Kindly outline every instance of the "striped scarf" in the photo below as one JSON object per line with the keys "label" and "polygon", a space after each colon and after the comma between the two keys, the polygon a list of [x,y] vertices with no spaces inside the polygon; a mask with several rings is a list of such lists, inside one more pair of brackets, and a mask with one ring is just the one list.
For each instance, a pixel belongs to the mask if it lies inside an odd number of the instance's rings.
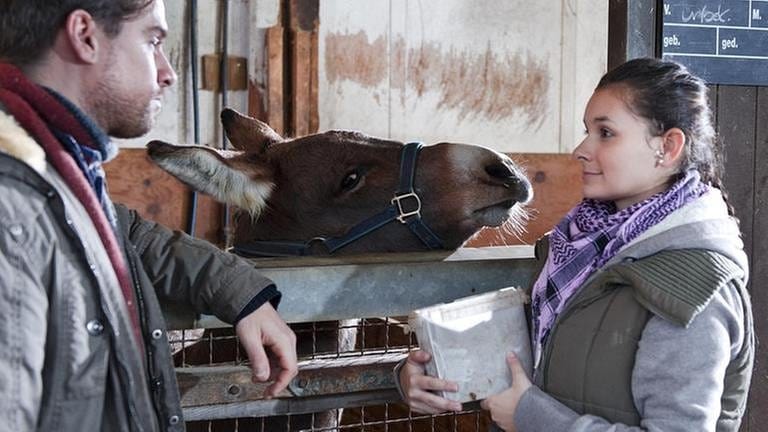
{"label": "striped scarf", "polygon": [[532,289],[533,341],[536,353],[543,347],[556,318],[589,277],[616,255],[619,250],[648,229],[663,220],[666,216],[707,192],[711,188],[700,182],[698,171],[692,170],[668,189],[618,212],[613,202],[585,199],[567,214],[549,235],[549,249],[546,263]]}

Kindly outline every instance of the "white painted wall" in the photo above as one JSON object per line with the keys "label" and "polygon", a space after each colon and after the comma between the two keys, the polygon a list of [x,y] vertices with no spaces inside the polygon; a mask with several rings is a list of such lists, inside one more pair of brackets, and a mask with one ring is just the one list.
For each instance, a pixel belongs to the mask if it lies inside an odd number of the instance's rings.
{"label": "white painted wall", "polygon": [[581,119],[585,103],[606,67],[608,7],[604,0],[504,0],[320,0],[319,72],[319,105],[320,129],[359,129],[371,134],[403,140],[422,140],[428,143],[446,140],[479,144],[507,152],[569,152],[580,138],[583,128]]}
{"label": "white painted wall", "polygon": [[[596,83],[605,70],[607,45],[607,2],[600,0],[363,0],[320,0],[319,71],[319,105],[320,129],[358,129],[370,134],[404,140],[471,142],[507,152],[569,152],[581,137],[583,108]],[[179,143],[193,141],[192,95],[187,22],[189,1],[165,0],[170,33],[164,48],[179,76],[178,84],[168,92],[156,127],[146,137],[117,141],[123,147],[142,147],[153,138]],[[279,0],[229,0],[229,53],[248,57],[249,79],[263,89],[265,85],[264,30],[278,22]],[[198,52],[200,56],[220,51],[219,30],[220,0],[198,0]],[[220,147],[221,133],[218,116],[221,107],[219,94],[200,90],[201,143]],[[247,91],[229,91],[229,106],[246,112]]]}
{"label": "white painted wall", "polygon": [[[166,93],[163,109],[154,128],[146,136],[129,140],[116,140],[121,147],[142,147],[151,140],[158,139],[176,143],[191,143],[193,139],[193,114],[191,86],[191,71],[188,19],[190,1],[165,0],[167,18],[170,31],[164,48],[179,77],[178,83]],[[228,48],[230,55],[248,57],[248,67],[249,79],[260,85],[265,85],[264,54],[264,37],[265,29],[276,24],[279,10],[279,0],[229,0],[229,29]],[[221,48],[219,19],[221,11],[221,0],[198,0],[198,56],[220,52]],[[200,129],[201,143],[218,147],[221,145],[221,131],[218,115],[222,107],[220,94],[200,89]],[[247,91],[228,91],[228,106],[247,113]],[[197,66],[201,68],[200,59]]]}

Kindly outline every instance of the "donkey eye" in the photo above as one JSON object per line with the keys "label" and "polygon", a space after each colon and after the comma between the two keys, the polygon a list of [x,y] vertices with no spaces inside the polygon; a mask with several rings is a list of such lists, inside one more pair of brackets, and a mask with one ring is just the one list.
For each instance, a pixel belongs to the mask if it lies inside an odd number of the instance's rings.
{"label": "donkey eye", "polygon": [[344,192],[352,189],[359,183],[361,177],[360,173],[356,170],[350,172],[346,175],[342,181],[341,188]]}

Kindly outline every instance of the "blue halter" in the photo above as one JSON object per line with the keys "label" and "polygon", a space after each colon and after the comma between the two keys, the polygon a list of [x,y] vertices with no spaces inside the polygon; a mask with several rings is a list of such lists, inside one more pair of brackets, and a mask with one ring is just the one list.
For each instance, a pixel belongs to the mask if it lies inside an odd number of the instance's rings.
{"label": "blue halter", "polygon": [[357,224],[342,236],[329,238],[317,237],[304,242],[294,241],[255,241],[233,245],[233,251],[239,255],[253,257],[297,256],[307,255],[314,244],[320,244],[331,254],[347,245],[396,220],[405,225],[417,236],[422,243],[430,249],[444,249],[443,242],[423,221],[421,217],[421,200],[414,190],[413,186],[418,155],[423,145],[421,142],[408,142],[402,149],[401,153],[399,185],[389,205],[381,212]]}

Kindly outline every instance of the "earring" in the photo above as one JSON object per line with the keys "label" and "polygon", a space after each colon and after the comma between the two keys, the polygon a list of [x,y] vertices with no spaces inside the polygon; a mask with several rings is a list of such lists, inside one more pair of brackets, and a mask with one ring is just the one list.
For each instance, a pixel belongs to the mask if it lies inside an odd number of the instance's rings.
{"label": "earring", "polygon": [[656,162],[655,163],[655,167],[657,167],[661,165],[664,161],[664,153],[661,149],[657,149],[655,152],[655,158]]}

